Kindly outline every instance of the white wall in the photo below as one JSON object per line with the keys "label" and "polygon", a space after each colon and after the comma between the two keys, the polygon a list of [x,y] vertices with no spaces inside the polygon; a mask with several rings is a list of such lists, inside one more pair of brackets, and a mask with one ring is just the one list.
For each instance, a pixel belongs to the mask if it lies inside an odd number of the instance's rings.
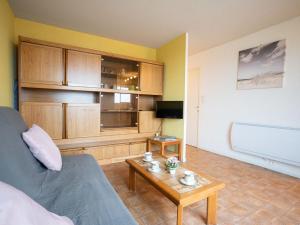
{"label": "white wall", "polygon": [[[241,122],[270,125],[279,126],[300,128],[300,16],[293,19],[260,31],[217,47],[204,51],[189,57],[189,69],[200,67],[201,71],[200,78],[200,102],[198,147],[202,149],[214,152],[218,154],[224,155],[291,175],[300,178],[300,168],[276,162],[267,161],[261,158],[233,151],[230,147],[229,142],[229,130],[232,122]],[[283,88],[266,89],[236,90],[238,51],[256,46],[258,45],[276,41],[282,39],[286,39],[286,56],[284,80]],[[300,146],[295,146],[295,151],[299,152],[298,156],[300,157]]]}

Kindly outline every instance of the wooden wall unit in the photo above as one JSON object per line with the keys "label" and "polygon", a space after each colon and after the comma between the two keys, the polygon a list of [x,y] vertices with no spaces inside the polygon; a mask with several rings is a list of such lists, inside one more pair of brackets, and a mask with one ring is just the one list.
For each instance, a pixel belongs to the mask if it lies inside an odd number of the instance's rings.
{"label": "wooden wall unit", "polygon": [[20,62],[20,81],[23,82],[35,83],[48,84],[62,85],[64,80],[64,57],[63,52],[65,51],[61,48],[52,47],[21,42],[20,47],[20,55],[21,53]]}
{"label": "wooden wall unit", "polygon": [[128,158],[142,155],[146,150],[146,140],[161,128],[161,120],[154,117],[155,101],[162,99],[163,87],[163,64],[157,62],[116,55],[108,53],[25,38],[20,38],[19,51],[19,105],[21,113],[28,126],[36,123],[46,130],[55,141],[63,155],[91,154],[101,164],[118,162]]}
{"label": "wooden wall unit", "polygon": [[22,102],[21,107],[21,113],[27,125],[30,127],[34,124],[36,124],[43,128],[53,139],[62,139],[63,137],[63,107],[61,103],[56,103],[36,102]]}

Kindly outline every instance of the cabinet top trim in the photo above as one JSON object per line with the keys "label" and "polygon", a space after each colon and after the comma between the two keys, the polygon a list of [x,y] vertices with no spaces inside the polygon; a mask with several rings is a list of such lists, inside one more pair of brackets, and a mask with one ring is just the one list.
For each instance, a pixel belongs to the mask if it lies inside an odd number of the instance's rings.
{"label": "cabinet top trim", "polygon": [[68,50],[72,50],[89,53],[112,57],[117,58],[130,60],[147,63],[164,66],[162,65],[165,65],[161,62],[150,60],[138,58],[112,53],[96,50],[79,47],[68,45],[56,43],[45,41],[29,38],[21,36],[19,36],[19,43],[24,42],[34,44],[44,45],[46,46],[62,48]]}

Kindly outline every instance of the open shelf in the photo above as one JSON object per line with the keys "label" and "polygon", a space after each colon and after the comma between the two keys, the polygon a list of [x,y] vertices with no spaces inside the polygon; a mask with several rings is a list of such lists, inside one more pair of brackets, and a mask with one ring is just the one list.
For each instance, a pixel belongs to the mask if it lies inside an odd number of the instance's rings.
{"label": "open shelf", "polygon": [[59,85],[51,84],[34,83],[24,82],[20,82],[20,87],[26,89],[37,89],[56,90],[64,90],[71,91],[88,92],[92,92],[115,93],[134,94],[146,95],[153,96],[160,96],[163,94],[159,93],[153,93],[140,91],[130,90],[120,90],[101,88],[86,87],[76,86]]}
{"label": "open shelf", "polygon": [[102,110],[101,113],[135,113],[139,111],[136,110]]}
{"label": "open shelf", "polygon": [[101,129],[108,128],[112,128],[133,127],[137,127],[138,99],[137,95],[132,94],[116,93],[101,93]]}
{"label": "open shelf", "polygon": [[114,135],[131,134],[137,134],[138,132],[138,128],[136,127],[107,127],[105,128],[101,128],[101,135]]}
{"label": "open shelf", "polygon": [[99,88],[85,87],[75,86],[57,85],[49,84],[35,83],[21,82],[20,85],[21,88],[28,88],[41,89],[58,90],[65,90],[76,91],[93,92],[100,92],[100,90]]}

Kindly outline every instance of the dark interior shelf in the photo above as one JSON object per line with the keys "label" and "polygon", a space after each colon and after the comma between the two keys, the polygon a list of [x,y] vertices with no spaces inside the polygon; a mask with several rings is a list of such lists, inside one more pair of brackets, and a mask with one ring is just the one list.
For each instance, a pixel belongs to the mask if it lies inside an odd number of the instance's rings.
{"label": "dark interior shelf", "polygon": [[135,113],[139,111],[136,110],[102,110],[101,113]]}

